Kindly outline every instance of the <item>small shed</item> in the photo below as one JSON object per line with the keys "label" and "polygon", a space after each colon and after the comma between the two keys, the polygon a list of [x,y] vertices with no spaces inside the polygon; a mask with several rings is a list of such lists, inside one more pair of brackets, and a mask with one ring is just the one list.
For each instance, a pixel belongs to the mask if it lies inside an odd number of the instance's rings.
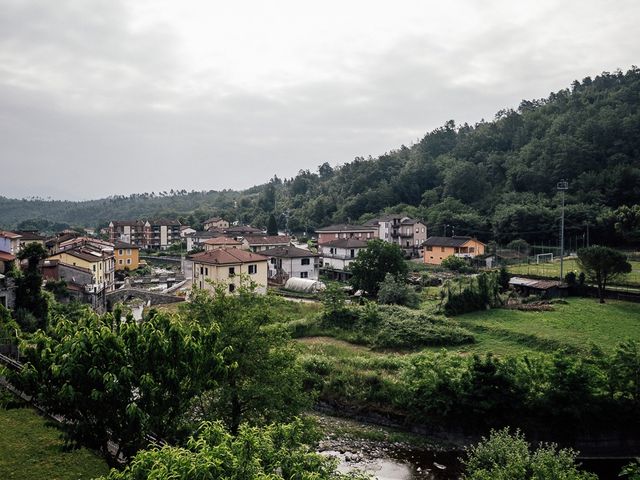
{"label": "small shed", "polygon": [[288,279],[283,289],[304,293],[317,293],[322,291],[326,289],[325,283],[315,280],[302,278],[293,277]]}
{"label": "small shed", "polygon": [[509,285],[521,294],[525,296],[533,295],[537,295],[543,298],[549,298],[564,297],[568,296],[568,286],[566,283],[556,280],[534,279],[519,277],[512,277],[509,281]]}

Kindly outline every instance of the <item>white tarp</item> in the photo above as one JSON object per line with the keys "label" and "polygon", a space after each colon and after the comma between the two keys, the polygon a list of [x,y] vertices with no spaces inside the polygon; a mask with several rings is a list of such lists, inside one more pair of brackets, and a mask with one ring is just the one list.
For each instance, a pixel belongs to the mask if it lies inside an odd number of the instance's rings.
{"label": "white tarp", "polygon": [[316,280],[301,278],[293,277],[288,279],[284,287],[286,290],[290,290],[299,292],[312,293],[323,291],[327,287],[321,282]]}

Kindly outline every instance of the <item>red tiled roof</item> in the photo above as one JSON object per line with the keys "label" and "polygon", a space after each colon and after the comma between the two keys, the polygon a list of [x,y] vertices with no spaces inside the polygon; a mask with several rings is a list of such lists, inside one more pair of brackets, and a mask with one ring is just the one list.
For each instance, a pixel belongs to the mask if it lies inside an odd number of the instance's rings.
{"label": "red tiled roof", "polygon": [[192,255],[190,259],[196,262],[212,264],[232,264],[267,261],[269,259],[262,255],[235,248],[222,248]]}
{"label": "red tiled roof", "polygon": [[242,242],[240,242],[232,238],[228,237],[215,237],[207,240],[203,242],[204,244],[209,245],[242,245]]}
{"label": "red tiled roof", "polygon": [[289,245],[292,239],[288,236],[272,235],[274,236],[261,236],[249,235],[244,237],[247,242],[251,245]]}
{"label": "red tiled roof", "polygon": [[13,261],[16,260],[16,256],[13,255],[7,252],[1,251],[0,252],[0,261],[5,262]]}
{"label": "red tiled roof", "polygon": [[21,238],[21,235],[10,231],[0,230],[0,237],[3,237],[13,239]]}

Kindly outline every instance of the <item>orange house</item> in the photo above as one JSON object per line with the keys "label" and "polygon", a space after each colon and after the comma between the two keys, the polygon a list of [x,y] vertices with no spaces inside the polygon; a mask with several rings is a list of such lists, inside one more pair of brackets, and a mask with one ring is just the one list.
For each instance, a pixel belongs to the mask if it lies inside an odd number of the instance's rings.
{"label": "orange house", "polygon": [[139,247],[135,245],[120,241],[116,241],[114,249],[115,263],[116,270],[135,270],[140,266],[139,251]]}
{"label": "orange house", "polygon": [[423,244],[423,258],[425,264],[440,265],[444,259],[452,255],[464,258],[472,258],[478,255],[483,255],[485,251],[485,244],[472,237],[464,236],[455,236],[451,237],[429,237]]}

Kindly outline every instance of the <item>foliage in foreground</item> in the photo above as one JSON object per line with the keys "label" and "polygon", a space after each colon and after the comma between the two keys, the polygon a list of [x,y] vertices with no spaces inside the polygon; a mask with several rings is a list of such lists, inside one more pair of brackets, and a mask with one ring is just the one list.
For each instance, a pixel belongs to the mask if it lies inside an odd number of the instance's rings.
{"label": "foliage in foreground", "polygon": [[[180,417],[185,413],[194,394],[210,387],[222,373],[221,353],[215,348],[218,334],[217,325],[206,329],[197,325],[182,325],[165,314],[152,315],[143,323],[134,322],[132,318],[122,319],[118,312],[101,316],[82,309],[72,318],[58,317],[46,332],[39,330],[23,343],[22,350],[25,357],[25,367],[20,373],[12,372],[9,379],[17,388],[33,396],[49,412],[64,418],[63,428],[71,445],[83,445],[100,451],[113,461],[121,454],[128,457],[145,444],[145,435],[152,432],[169,441],[182,437]],[[109,446],[111,441],[118,447],[115,453]]]}
{"label": "foliage in foreground", "polygon": [[554,444],[542,445],[534,451],[519,431],[512,435],[507,428],[499,431],[492,431],[489,439],[485,438],[478,444],[469,448],[467,452],[468,457],[464,462],[467,471],[463,477],[466,480],[544,480],[550,479],[559,480],[597,480],[597,475],[581,471],[576,464],[577,453],[569,449],[558,449]]}
{"label": "foliage in foreground", "polygon": [[140,452],[123,471],[112,470],[107,480],[139,480],[151,478],[170,478],[176,480],[200,479],[259,480],[347,480],[366,480],[368,476],[356,473],[350,474],[337,473],[335,460],[323,456],[314,452],[313,445],[319,439],[308,423],[297,420],[289,424],[274,424],[261,428],[242,425],[236,436],[231,435],[220,422],[205,422],[183,448],[168,446]]}
{"label": "foliage in foreground", "polygon": [[225,373],[211,389],[196,396],[193,401],[192,421],[197,424],[200,420],[222,419],[232,433],[236,433],[241,422],[253,424],[265,424],[276,421],[288,421],[309,405],[309,399],[302,389],[303,373],[297,360],[297,351],[283,322],[283,316],[279,309],[279,300],[253,294],[250,286],[241,286],[235,295],[226,294],[226,285],[218,285],[213,294],[203,290],[194,290],[190,302],[180,306],[188,322],[194,322],[206,329],[216,326],[220,329],[215,349],[224,353]]}

